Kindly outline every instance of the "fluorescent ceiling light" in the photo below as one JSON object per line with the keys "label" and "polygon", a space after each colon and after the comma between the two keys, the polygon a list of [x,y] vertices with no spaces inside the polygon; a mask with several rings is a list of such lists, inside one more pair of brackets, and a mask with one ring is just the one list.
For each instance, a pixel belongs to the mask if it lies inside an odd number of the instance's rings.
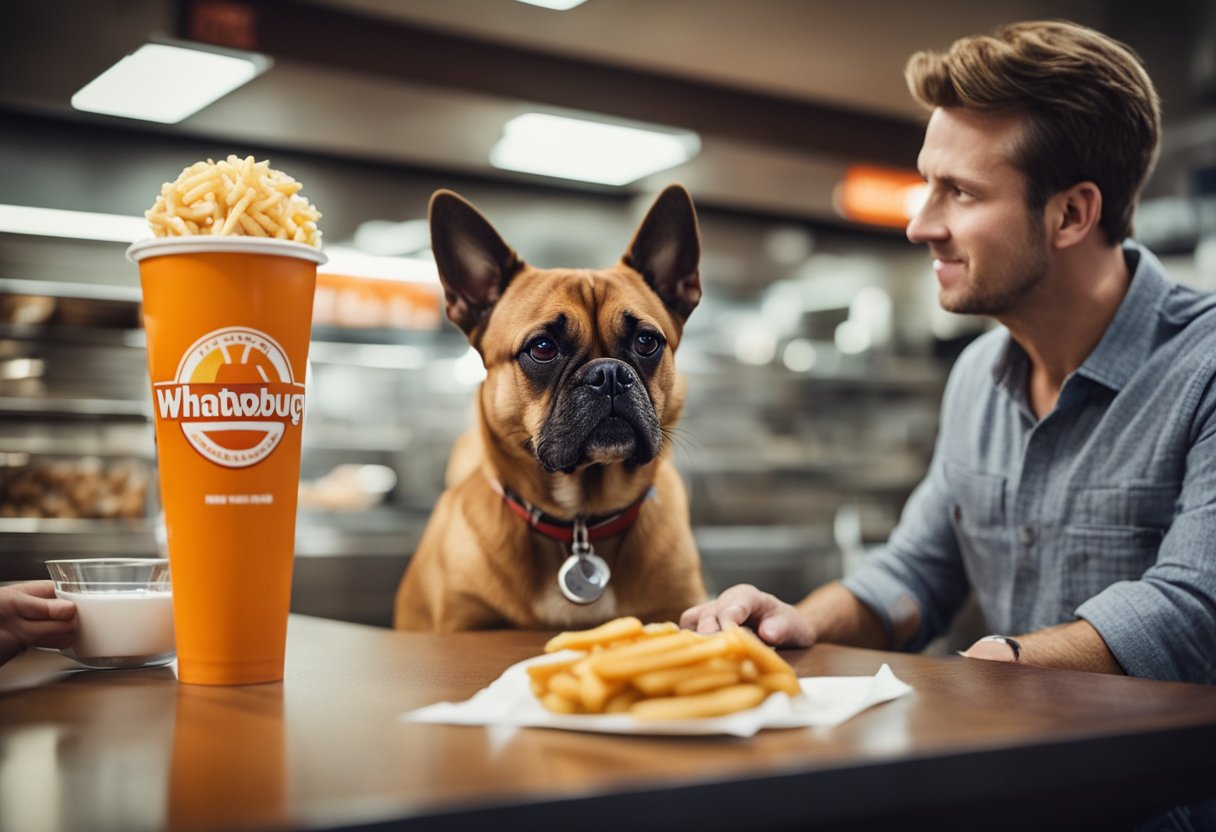
{"label": "fluorescent ceiling light", "polygon": [[628,126],[540,113],[526,113],[507,122],[502,137],[490,152],[490,162],[497,168],[610,185],[624,185],[653,173],[679,165],[696,155],[700,148],[700,140],[695,133]]}
{"label": "fluorescent ceiling light", "polygon": [[147,220],[143,217],[0,204],[0,232],[127,243],[152,236]]}
{"label": "fluorescent ceiling light", "polygon": [[269,67],[270,59],[257,54],[189,47],[165,43],[148,43],[129,54],[74,94],[70,102],[75,109],[115,116],[166,123],[177,123],[249,81]]}
{"label": "fluorescent ceiling light", "polygon": [[580,5],[587,0],[517,0],[520,2],[553,10],[563,11],[571,9]]}

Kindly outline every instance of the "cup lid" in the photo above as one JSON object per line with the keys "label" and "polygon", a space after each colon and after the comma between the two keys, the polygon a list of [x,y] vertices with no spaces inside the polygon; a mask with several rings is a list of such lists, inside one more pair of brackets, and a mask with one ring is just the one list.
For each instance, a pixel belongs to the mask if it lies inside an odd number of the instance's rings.
{"label": "cup lid", "polygon": [[196,235],[190,236],[147,238],[132,243],[125,254],[129,260],[137,263],[146,258],[175,254],[212,253],[244,253],[299,257],[322,265],[329,261],[327,255],[316,247],[299,242],[268,238],[244,236],[219,236]]}

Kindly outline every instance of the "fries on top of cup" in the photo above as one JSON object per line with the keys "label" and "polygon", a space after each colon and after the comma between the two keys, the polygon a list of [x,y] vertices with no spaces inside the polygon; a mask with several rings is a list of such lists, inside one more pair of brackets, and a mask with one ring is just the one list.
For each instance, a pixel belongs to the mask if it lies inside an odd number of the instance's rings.
{"label": "fries on top of cup", "polygon": [[210,160],[198,162],[184,169],[174,182],[165,182],[155,203],[145,215],[155,236],[239,235],[282,239],[320,247],[322,237],[316,222],[323,216],[300,192],[302,185],[287,174],[270,168],[268,161],[257,162],[252,155],[242,158],[231,155],[217,163]]}
{"label": "fries on top of cup", "polygon": [[635,617],[619,618],[589,630],[562,632],[545,645],[546,654],[568,649],[582,651],[581,656],[527,667],[532,691],[549,711],[564,714],[627,713],[639,719],[668,720],[715,717],[756,707],[775,691],[794,696],[803,695],[796,674],[787,662],[746,628],[737,627],[709,636],[686,631],[671,622],[644,625]]}

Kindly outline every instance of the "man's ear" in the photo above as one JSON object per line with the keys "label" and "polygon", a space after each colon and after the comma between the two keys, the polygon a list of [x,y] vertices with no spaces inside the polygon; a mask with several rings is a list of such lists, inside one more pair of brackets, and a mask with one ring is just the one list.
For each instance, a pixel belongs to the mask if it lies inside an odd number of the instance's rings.
{"label": "man's ear", "polygon": [[681,321],[685,320],[697,305],[702,295],[699,274],[700,242],[698,224],[693,203],[687,191],[681,185],[669,185],[656,199],[638,229],[623,259],[624,264],[639,272],[664,303]]}
{"label": "man's ear", "polygon": [[1055,248],[1068,248],[1082,241],[1095,232],[1100,222],[1102,209],[1102,194],[1097,184],[1086,180],[1056,194],[1049,199],[1047,208],[1050,224],[1047,231]]}
{"label": "man's ear", "polygon": [[447,190],[439,190],[433,194],[429,206],[432,246],[444,291],[448,317],[468,335],[477,327],[501,296],[510,280],[524,265],[485,218],[471,204],[455,193]]}

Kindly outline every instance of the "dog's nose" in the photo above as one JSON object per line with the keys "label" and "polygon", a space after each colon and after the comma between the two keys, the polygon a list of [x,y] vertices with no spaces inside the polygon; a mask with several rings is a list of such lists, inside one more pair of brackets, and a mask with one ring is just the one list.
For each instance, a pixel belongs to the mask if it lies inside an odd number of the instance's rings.
{"label": "dog's nose", "polygon": [[636,377],[632,369],[625,363],[615,359],[598,359],[591,362],[585,367],[583,375],[583,383],[592,390],[610,397],[614,397],[624,392],[635,383]]}

